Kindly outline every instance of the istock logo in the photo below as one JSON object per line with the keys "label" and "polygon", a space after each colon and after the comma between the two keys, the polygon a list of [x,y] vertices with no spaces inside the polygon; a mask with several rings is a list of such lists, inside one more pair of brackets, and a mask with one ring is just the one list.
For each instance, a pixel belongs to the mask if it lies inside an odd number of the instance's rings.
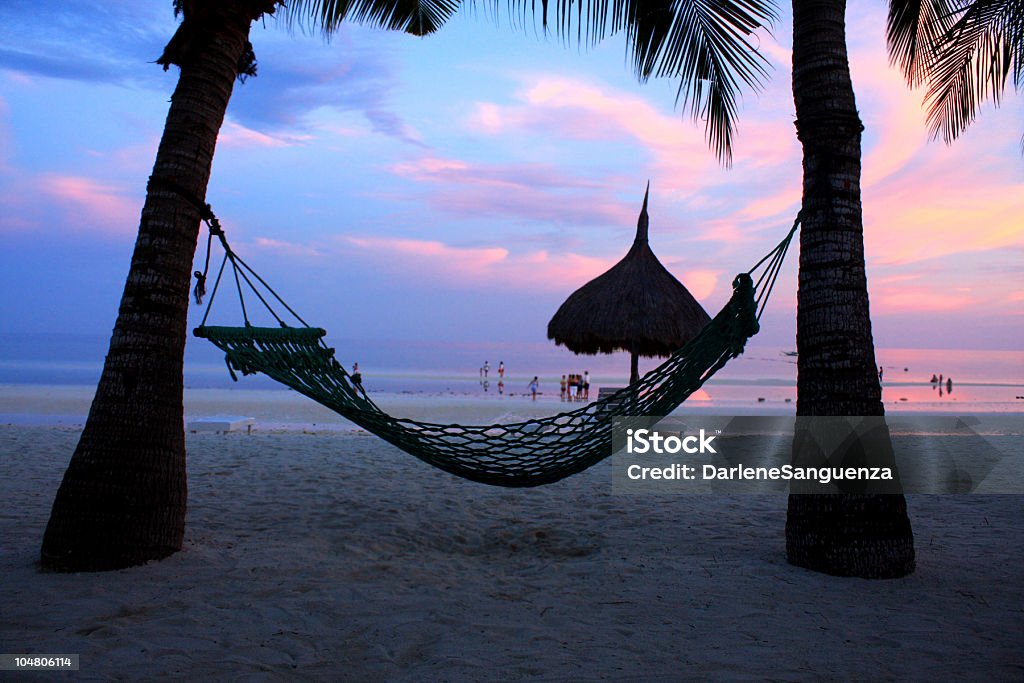
{"label": "istock logo", "polygon": [[699,434],[682,437],[674,435],[664,436],[658,432],[652,432],[647,429],[627,429],[627,452],[631,454],[644,454],[648,453],[661,454],[676,454],[682,452],[689,454],[702,453],[718,453],[712,445],[715,435],[707,436],[704,429],[700,429]]}

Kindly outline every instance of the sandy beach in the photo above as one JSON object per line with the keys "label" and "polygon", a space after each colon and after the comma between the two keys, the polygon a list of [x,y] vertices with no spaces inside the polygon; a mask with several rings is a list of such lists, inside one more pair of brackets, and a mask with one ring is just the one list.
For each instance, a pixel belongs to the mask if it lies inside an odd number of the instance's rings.
{"label": "sandy beach", "polygon": [[1021,174],[1021,99],[1024,82],[1024,0],[991,3],[689,2],[481,3],[224,1],[116,2],[0,0],[0,619],[0,681],[390,682],[967,681],[1024,683],[1024,178]]}
{"label": "sandy beach", "polygon": [[[50,506],[79,430],[51,424],[65,405],[51,403],[50,424],[0,426],[0,605],[0,652],[80,654],[81,671],[62,675],[79,680],[168,680],[181,679],[469,681],[512,680],[967,680],[1020,680],[1024,675],[1024,513],[1020,496],[907,496],[916,538],[918,571],[906,579],[887,581],[831,578],[789,566],[784,560],[785,495],[615,495],[607,462],[552,486],[522,490],[497,489],[467,482],[430,468],[371,435],[342,427],[188,434],[190,500],[185,548],[165,561],[107,574],[40,574],[36,561]],[[455,418],[489,419],[499,407],[452,403],[441,409]],[[203,410],[227,407],[213,395]],[[520,401],[515,414],[535,408]]]}

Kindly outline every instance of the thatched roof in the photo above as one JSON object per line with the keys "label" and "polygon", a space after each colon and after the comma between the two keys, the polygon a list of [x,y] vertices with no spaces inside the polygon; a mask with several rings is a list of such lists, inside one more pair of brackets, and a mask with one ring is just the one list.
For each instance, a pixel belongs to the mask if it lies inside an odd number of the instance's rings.
{"label": "thatched roof", "polygon": [[691,339],[710,321],[710,317],[685,287],[659,261],[648,244],[648,186],[638,223],[636,238],[630,250],[615,266],[577,290],[564,302],[548,324],[548,337],[574,352],[588,354],[634,351],[643,356],[667,356]]}

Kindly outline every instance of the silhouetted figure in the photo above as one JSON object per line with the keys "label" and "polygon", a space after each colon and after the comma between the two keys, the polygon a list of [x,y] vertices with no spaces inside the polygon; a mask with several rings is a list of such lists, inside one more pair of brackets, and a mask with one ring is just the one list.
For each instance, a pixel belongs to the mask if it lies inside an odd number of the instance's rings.
{"label": "silhouetted figure", "polygon": [[947,378],[946,386],[946,390],[947,394],[951,394],[953,385],[952,380],[951,378]]}
{"label": "silhouetted figure", "polygon": [[535,402],[538,391],[539,385],[539,381],[536,375],[531,382],[529,388],[531,392],[532,398]]}
{"label": "silhouetted figure", "polygon": [[362,378],[359,369],[358,361],[353,364],[351,377],[353,385],[357,388],[361,390],[363,389],[362,384]]}
{"label": "silhouetted figure", "polygon": [[934,374],[933,373],[931,380],[929,381],[933,384],[937,384],[939,380],[938,381],[938,377]]}
{"label": "silhouetted figure", "polygon": [[883,382],[884,371],[883,367],[879,365],[878,374],[878,378],[881,384],[882,380]]}

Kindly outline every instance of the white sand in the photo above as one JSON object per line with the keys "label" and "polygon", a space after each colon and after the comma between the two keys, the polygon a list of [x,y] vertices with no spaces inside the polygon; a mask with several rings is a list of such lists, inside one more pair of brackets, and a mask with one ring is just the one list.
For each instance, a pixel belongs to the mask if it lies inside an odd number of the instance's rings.
{"label": "white sand", "polygon": [[364,432],[189,435],[190,505],[185,550],[162,562],[119,572],[71,575],[39,574],[35,563],[49,508],[78,433],[71,428],[0,426],[0,653],[80,653],[80,678],[88,680],[286,680],[678,680],[682,679],[799,680],[1021,680],[1024,676],[1024,499],[1017,496],[909,496],[918,551],[918,573],[899,581],[835,579],[788,566],[783,558],[785,496],[614,496],[607,463],[540,490],[504,490],[466,482],[428,467]]}

